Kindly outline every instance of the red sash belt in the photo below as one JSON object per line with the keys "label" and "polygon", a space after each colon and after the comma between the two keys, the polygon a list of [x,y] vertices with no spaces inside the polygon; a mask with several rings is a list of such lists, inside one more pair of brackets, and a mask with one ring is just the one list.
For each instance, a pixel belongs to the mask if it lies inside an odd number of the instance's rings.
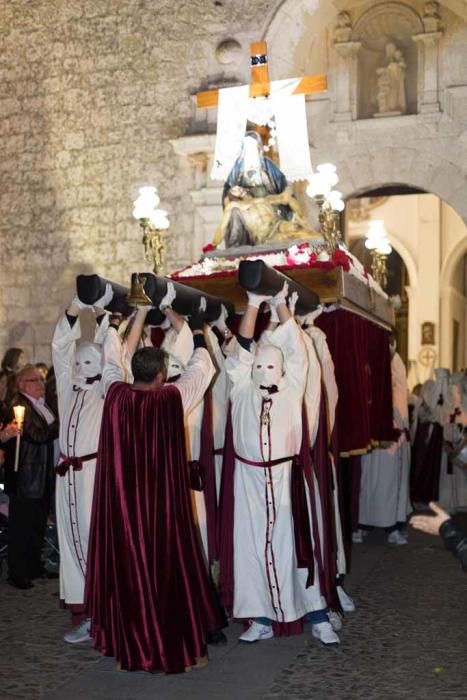
{"label": "red sash belt", "polygon": [[73,469],[73,471],[81,471],[83,467],[83,463],[97,458],[97,453],[98,452],[78,457],[68,457],[61,453],[60,452],[60,457],[62,460],[55,468],[56,474],[63,477],[68,473],[69,469]]}
{"label": "red sash belt", "polygon": [[289,456],[273,460],[263,461],[253,461],[242,457],[235,453],[235,458],[247,465],[250,466],[269,468],[283,463],[292,461],[293,462],[299,461],[299,458],[296,456]]}

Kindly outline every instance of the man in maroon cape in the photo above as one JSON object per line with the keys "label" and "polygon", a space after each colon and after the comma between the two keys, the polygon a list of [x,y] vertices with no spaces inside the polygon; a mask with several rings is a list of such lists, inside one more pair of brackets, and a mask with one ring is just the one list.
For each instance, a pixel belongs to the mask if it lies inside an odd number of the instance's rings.
{"label": "man in maroon cape", "polygon": [[[103,654],[116,657],[122,669],[174,673],[202,663],[206,654],[208,633],[225,625],[225,619],[206,571],[192,519],[184,438],[183,412],[206,391],[213,374],[213,367],[205,344],[201,322],[193,323],[195,351],[186,370],[175,384],[165,385],[167,355],[154,347],[137,350],[132,359],[133,385],[118,381],[110,386],[104,406],[96,477],[86,585],[86,603],[95,645]],[[108,376],[114,371],[114,379],[123,373],[118,367],[119,338],[116,330],[110,328],[104,352]]]}

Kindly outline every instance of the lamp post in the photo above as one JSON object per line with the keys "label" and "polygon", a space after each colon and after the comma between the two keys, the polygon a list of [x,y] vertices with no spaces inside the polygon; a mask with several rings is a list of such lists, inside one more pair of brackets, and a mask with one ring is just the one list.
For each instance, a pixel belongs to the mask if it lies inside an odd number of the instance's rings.
{"label": "lamp post", "polygon": [[365,243],[365,247],[370,251],[372,261],[371,266],[372,275],[378,284],[384,289],[387,285],[387,259],[392,250],[392,248],[389,242],[383,220],[373,220],[370,221]]}
{"label": "lamp post", "polygon": [[133,203],[133,217],[138,220],[143,231],[143,244],[146,258],[153,266],[153,270],[155,274],[163,273],[165,265],[165,247],[163,239],[169,226],[169,222],[166,211],[157,208],[160,202],[156,187],[152,186],[140,187],[138,197]]}
{"label": "lamp post", "polygon": [[325,240],[328,253],[332,254],[341,241],[341,235],[339,223],[339,213],[345,208],[345,204],[342,198],[342,193],[337,190],[331,189],[338,183],[338,176],[336,172],[336,167],[330,163],[326,163],[318,165],[315,173],[311,176],[307,190],[307,194],[315,200],[319,208],[319,214],[320,230]]}

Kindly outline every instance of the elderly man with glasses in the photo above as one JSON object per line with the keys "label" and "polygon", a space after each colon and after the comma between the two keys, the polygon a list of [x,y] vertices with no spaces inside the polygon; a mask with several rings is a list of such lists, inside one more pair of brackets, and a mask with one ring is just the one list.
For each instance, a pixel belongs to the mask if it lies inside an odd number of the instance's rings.
{"label": "elderly man with glasses", "polygon": [[25,415],[20,447],[18,471],[14,472],[15,440],[11,438],[6,444],[6,454],[5,489],[10,497],[8,562],[9,572],[8,582],[19,590],[33,587],[32,579],[50,577],[41,560],[41,553],[54,481],[53,460],[53,443],[58,434],[58,423],[55,416],[45,403],[45,384],[40,370],[35,366],[27,365],[17,375],[17,394],[13,399],[11,405],[21,405],[25,407]]}

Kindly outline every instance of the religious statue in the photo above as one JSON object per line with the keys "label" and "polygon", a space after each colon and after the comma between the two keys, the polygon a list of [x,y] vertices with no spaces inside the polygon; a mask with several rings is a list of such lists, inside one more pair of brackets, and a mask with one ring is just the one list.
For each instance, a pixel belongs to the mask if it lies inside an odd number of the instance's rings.
{"label": "religious statue", "polygon": [[431,1],[426,2],[424,8],[424,12],[422,17],[422,21],[424,26],[425,32],[436,32],[440,30],[441,20],[440,7],[439,2],[430,0]]}
{"label": "religious statue", "polygon": [[256,245],[276,241],[319,238],[318,234],[314,232],[308,227],[300,206],[286,180],[285,176],[272,160],[264,156],[261,138],[256,132],[247,132],[243,141],[242,149],[224,185],[223,194],[223,215],[213,241],[217,248],[224,240],[226,249],[246,245]]}
{"label": "religious statue", "polygon": [[394,42],[391,41],[386,44],[385,51],[386,57],[386,65],[377,69],[377,96],[378,112],[374,116],[383,116],[405,114],[407,110],[407,106],[405,86],[407,65],[404,58],[403,52],[396,46]]}
{"label": "religious statue", "polygon": [[339,43],[343,43],[351,41],[352,28],[352,24],[350,15],[347,11],[343,11],[338,14],[334,31],[334,42]]}

